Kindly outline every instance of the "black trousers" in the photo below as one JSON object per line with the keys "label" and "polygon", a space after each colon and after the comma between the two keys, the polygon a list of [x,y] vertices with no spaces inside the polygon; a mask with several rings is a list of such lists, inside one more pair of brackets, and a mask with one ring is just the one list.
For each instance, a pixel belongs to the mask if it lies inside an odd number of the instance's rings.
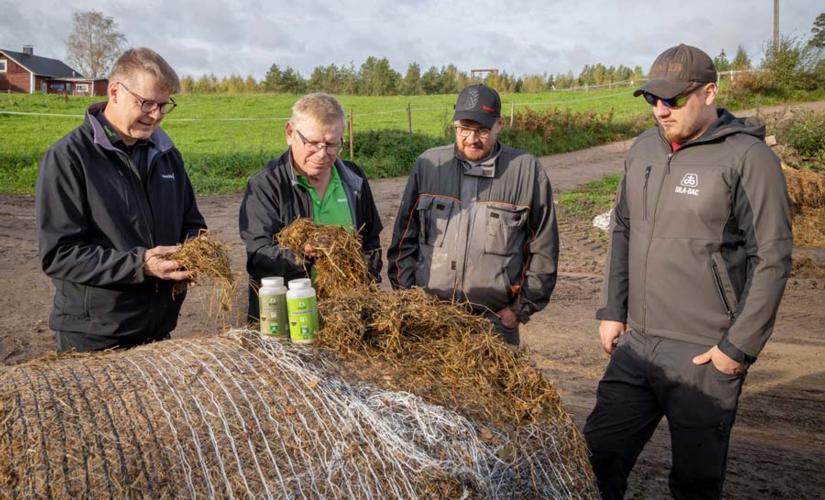
{"label": "black trousers", "polygon": [[621,337],[598,387],[596,406],[586,421],[584,432],[591,454],[591,461],[602,497],[606,499],[622,499],[627,487],[627,479],[639,455],[663,416],[667,417],[671,436],[672,460],[669,482],[670,492],[676,499],[720,498],[725,475],[729,439],[745,374],[729,375],[721,373],[710,363],[696,367],[691,358],[708,350],[708,346],[649,336],[630,331]]}
{"label": "black trousers", "polygon": [[115,347],[120,348],[129,348],[158,341],[171,339],[170,332],[161,333],[145,338],[135,340],[121,341],[117,342],[110,339],[103,339],[87,334],[75,332],[55,331],[55,335],[57,346],[57,352],[85,352],[96,351]]}

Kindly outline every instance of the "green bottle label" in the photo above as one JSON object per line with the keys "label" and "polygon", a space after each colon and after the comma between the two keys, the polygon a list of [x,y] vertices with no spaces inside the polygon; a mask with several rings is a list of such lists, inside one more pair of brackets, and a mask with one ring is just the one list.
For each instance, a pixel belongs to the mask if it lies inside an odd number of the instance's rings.
{"label": "green bottle label", "polygon": [[318,319],[316,303],[316,296],[303,298],[287,299],[287,306],[289,318],[289,331],[290,337],[293,342],[306,343],[310,343],[315,341],[317,337],[318,323]]}
{"label": "green bottle label", "polygon": [[262,334],[270,336],[288,338],[289,334],[288,325],[288,319],[286,295],[281,293],[281,295],[265,296],[260,297],[260,325]]}

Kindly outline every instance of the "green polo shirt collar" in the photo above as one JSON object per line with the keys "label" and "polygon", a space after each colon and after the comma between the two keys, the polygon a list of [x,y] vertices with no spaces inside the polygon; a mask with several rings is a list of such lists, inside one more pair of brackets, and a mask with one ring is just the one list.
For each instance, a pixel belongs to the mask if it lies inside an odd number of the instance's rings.
{"label": "green polo shirt collar", "polygon": [[320,224],[341,225],[352,231],[353,223],[348,198],[336,165],[332,165],[329,183],[324,193],[323,200],[319,196],[317,190],[309,183],[308,179],[293,167],[293,171],[298,183],[309,193],[312,205],[312,215],[315,223]]}

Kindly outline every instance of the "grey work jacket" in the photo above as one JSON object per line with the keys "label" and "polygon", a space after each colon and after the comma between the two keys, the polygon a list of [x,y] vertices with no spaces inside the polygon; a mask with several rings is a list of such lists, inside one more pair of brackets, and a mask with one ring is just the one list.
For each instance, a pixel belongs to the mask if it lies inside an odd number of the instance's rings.
{"label": "grey work jacket", "polygon": [[394,288],[421,287],[443,299],[468,300],[479,308],[495,311],[510,307],[524,324],[534,312],[546,307],[556,281],[559,244],[550,181],[536,158],[526,152],[502,146],[488,176],[467,170],[451,145],[428,150],[418,158],[407,184],[395,224],[392,242],[388,250],[388,276]]}
{"label": "grey work jacket", "polygon": [[792,234],[786,184],[778,159],[763,142],[764,128],[760,123],[737,118],[721,109],[716,123],[700,137],[683,145],[674,153],[657,128],[643,133],[629,150],[613,216],[602,308],[597,313],[598,319],[626,322],[632,329],[651,335],[707,345],[718,345],[722,351],[740,362],[752,362],[769,338],[791,266]]}

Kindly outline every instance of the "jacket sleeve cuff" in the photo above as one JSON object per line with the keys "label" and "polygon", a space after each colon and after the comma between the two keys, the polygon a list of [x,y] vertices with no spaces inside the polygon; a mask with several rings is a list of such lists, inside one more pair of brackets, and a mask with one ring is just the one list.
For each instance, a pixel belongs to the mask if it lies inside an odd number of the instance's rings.
{"label": "jacket sleeve cuff", "polygon": [[756,357],[748,355],[732,344],[727,338],[723,338],[718,344],[718,349],[732,359],[740,363],[749,365],[756,361]]}
{"label": "jacket sleeve cuff", "polygon": [[528,312],[526,307],[523,307],[518,304],[513,304],[509,307],[515,314],[517,317],[520,324],[526,324],[530,319],[531,314]]}
{"label": "jacket sleeve cuff", "polygon": [[622,312],[606,307],[597,310],[596,315],[596,319],[600,320],[604,320],[615,321],[625,323],[627,318],[626,312]]}

